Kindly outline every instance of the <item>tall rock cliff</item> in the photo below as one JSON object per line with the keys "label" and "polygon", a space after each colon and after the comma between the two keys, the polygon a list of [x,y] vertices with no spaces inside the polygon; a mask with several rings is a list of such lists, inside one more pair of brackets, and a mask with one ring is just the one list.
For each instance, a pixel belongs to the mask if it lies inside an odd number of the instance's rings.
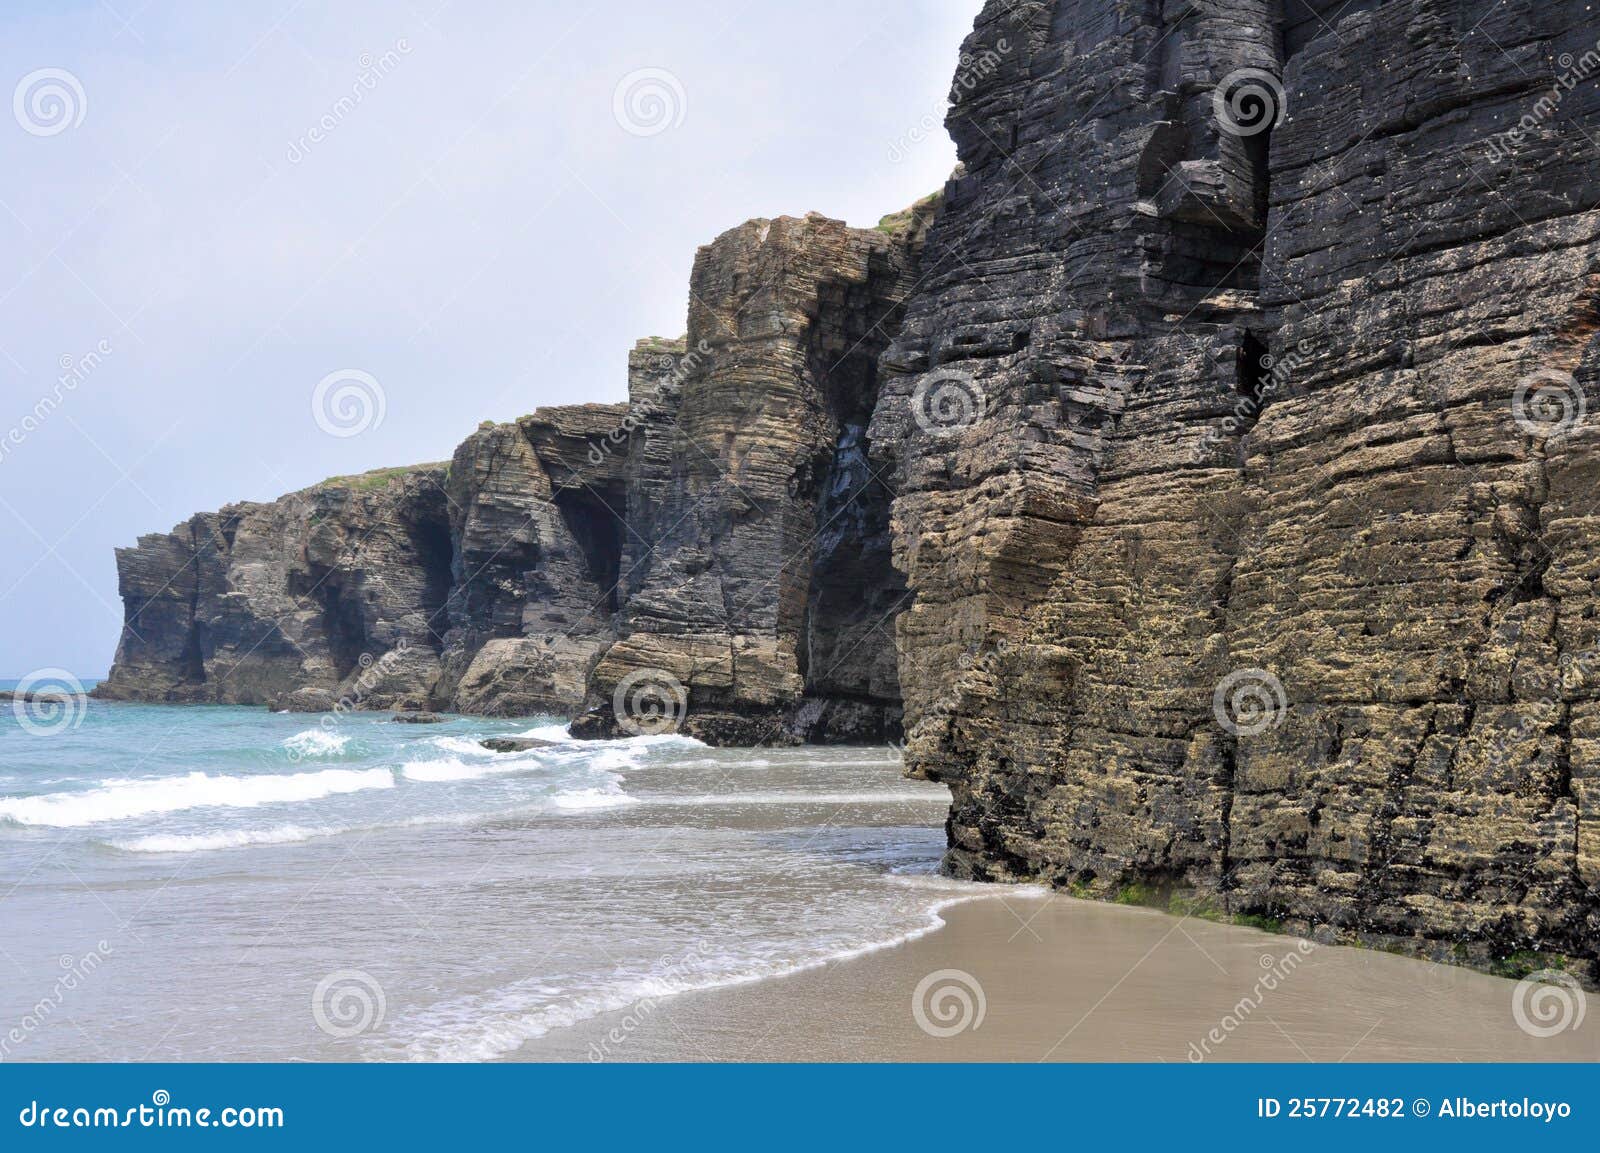
{"label": "tall rock cliff", "polygon": [[1484,965],[1596,960],[1600,926],[1600,523],[1595,520],[1600,372],[1600,37],[1578,0],[992,0],[961,53],[948,122],[963,164],[941,195],[868,231],[816,216],[745,223],[699,252],[686,339],[642,341],[631,356],[628,404],[548,410],[473,434],[450,464],[331,482],[272,505],[233,506],[118,553],[128,624],[105,696],[128,699],[447,707],[481,713],[563,712],[591,737],[663,721],[719,744],[890,738],[905,730],[908,771],[951,785],[949,869],[983,879],[1037,878],[1090,895],[1136,894]]}
{"label": "tall rock cliff", "polygon": [[1596,429],[1579,418],[1596,397],[1600,88],[1567,78],[1600,65],[1584,4],[1535,0],[1130,4],[1101,0],[1008,0],[988,4],[967,47],[949,125],[966,165],[926,243],[923,282],[888,353],[873,450],[895,466],[895,554],[915,600],[897,623],[912,771],[952,785],[951,868],[980,878],[1036,877],[1106,895],[1128,887],[1484,963],[1536,950],[1593,960],[1600,935],[1600,682],[1597,647]]}

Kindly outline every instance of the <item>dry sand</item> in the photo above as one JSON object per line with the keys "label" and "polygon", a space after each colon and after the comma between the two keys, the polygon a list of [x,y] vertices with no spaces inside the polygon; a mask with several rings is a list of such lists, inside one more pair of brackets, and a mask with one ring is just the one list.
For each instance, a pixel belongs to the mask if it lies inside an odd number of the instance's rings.
{"label": "dry sand", "polygon": [[[947,908],[944,928],[911,943],[780,979],[659,999],[548,1034],[522,1049],[523,1060],[718,1061],[1243,1061],[1600,1061],[1600,1012],[1559,1035],[1539,1039],[1520,1028],[1514,1010],[1517,982],[1367,950],[1314,946],[1294,938],[1135,909],[1013,891]],[[950,1036],[933,1036],[919,1025],[913,1002],[919,986],[944,969],[962,973],[931,981],[951,996],[924,995],[924,1017],[934,1028],[968,1026]],[[983,1021],[972,1028],[977,1002],[972,983],[982,989]]]}

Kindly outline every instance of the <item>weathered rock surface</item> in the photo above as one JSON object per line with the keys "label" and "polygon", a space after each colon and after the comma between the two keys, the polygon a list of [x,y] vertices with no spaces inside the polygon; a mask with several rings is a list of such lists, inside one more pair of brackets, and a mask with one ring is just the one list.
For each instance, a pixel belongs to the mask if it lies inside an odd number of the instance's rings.
{"label": "weathered rock surface", "polygon": [[94,694],[102,699],[261,704],[297,711],[323,711],[333,707],[404,708],[425,704],[438,673],[450,579],[450,540],[443,467],[435,465],[336,479],[267,504],[239,504],[193,518],[168,534],[142,537],[137,548],[118,550],[117,559],[126,620],[115,666]]}
{"label": "weathered rock surface", "polygon": [[721,745],[885,738],[899,733],[899,690],[888,625],[904,589],[889,560],[889,491],[867,460],[865,430],[877,399],[877,359],[899,322],[900,304],[911,283],[930,204],[879,230],[857,230],[820,216],[750,221],[700,251],[693,274],[688,336],[683,344],[651,343],[636,349],[630,389],[633,410],[653,414],[627,472],[631,540],[624,559],[626,595],[617,642],[605,652],[590,683],[592,708],[574,729],[583,735],[612,735],[632,707],[615,705],[668,680],[686,712],[685,731]]}
{"label": "weathered rock surface", "polygon": [[612,638],[625,510],[620,461],[610,456],[591,463],[588,444],[607,436],[628,415],[625,405],[546,409],[512,424],[483,426],[456,450],[448,483],[453,553],[443,676],[434,694],[460,712],[507,716],[571,712],[583,701],[588,674],[601,648]]}
{"label": "weathered rock surface", "polygon": [[[1600,532],[1592,502],[1600,431],[1584,425],[1562,437],[1518,416],[1518,382],[1541,370],[1571,405],[1595,403],[1600,181],[1593,144],[1600,89],[1582,82],[1499,162],[1491,137],[1524,117],[1595,40],[1584,5],[1530,0],[1123,5],[1106,0],[1009,0],[988,4],[964,53],[966,82],[949,122],[965,165],[930,236],[872,429],[875,454],[894,463],[896,558],[915,600],[896,622],[912,771],[952,785],[951,868],[968,875],[1205,898],[1230,911],[1490,965],[1522,952],[1594,960],[1600,940],[1596,641]],[[1287,116],[1253,134],[1215,94],[1238,69],[1257,69],[1286,92]],[[930,436],[911,418],[916,402],[944,388],[980,398],[981,417]]]}
{"label": "weathered rock surface", "polygon": [[669,720],[715,744],[885,739],[899,734],[899,691],[890,624],[905,587],[890,561],[889,490],[868,457],[865,430],[877,400],[877,359],[895,330],[934,203],[930,200],[865,231],[817,215],[747,223],[700,252],[687,339],[642,341],[630,359],[629,404],[543,409],[510,424],[484,424],[459,447],[449,467],[394,471],[320,486],[271,505],[230,508],[118,553],[129,623],[103,697],[264,704],[290,709],[424,707],[481,715],[585,714],[577,728],[586,735],[614,735],[636,720],[613,701],[635,701],[638,681],[667,684]]}

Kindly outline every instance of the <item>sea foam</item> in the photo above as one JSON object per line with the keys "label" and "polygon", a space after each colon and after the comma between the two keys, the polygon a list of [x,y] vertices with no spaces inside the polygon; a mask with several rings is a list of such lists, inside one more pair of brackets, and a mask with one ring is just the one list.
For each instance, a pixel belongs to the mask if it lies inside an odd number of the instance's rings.
{"label": "sea foam", "polygon": [[296,760],[321,757],[334,756],[342,752],[349,743],[350,736],[319,728],[305,730],[285,739],[282,744]]}
{"label": "sea foam", "polygon": [[0,798],[0,817],[24,825],[69,828],[204,807],[251,808],[266,804],[309,801],[340,794],[394,787],[394,776],[388,769],[330,769],[320,771],[285,775],[229,776],[193,772],[185,776],[134,780],[108,780],[96,789],[28,797]]}

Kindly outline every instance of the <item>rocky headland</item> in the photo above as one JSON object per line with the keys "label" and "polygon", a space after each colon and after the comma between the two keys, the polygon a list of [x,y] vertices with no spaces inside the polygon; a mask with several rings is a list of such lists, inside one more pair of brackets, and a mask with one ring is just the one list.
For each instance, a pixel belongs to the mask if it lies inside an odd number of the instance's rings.
{"label": "rocky headland", "polygon": [[641,341],[631,359],[627,404],[551,409],[473,433],[448,463],[337,479],[266,505],[230,505],[117,554],[127,621],[106,699],[571,715],[580,736],[672,726],[717,744],[904,739],[908,771],[951,786],[949,869],[985,880],[1041,879],[1086,895],[1142,900],[1509,971],[1569,966],[1591,981],[1600,946],[1600,423],[1589,416],[1600,374],[1600,32],[1578,0],[1167,0],[993,0],[962,50],[948,123],[963,164],[941,194],[868,230],[816,216],[747,222],[698,253],[685,339]]}

